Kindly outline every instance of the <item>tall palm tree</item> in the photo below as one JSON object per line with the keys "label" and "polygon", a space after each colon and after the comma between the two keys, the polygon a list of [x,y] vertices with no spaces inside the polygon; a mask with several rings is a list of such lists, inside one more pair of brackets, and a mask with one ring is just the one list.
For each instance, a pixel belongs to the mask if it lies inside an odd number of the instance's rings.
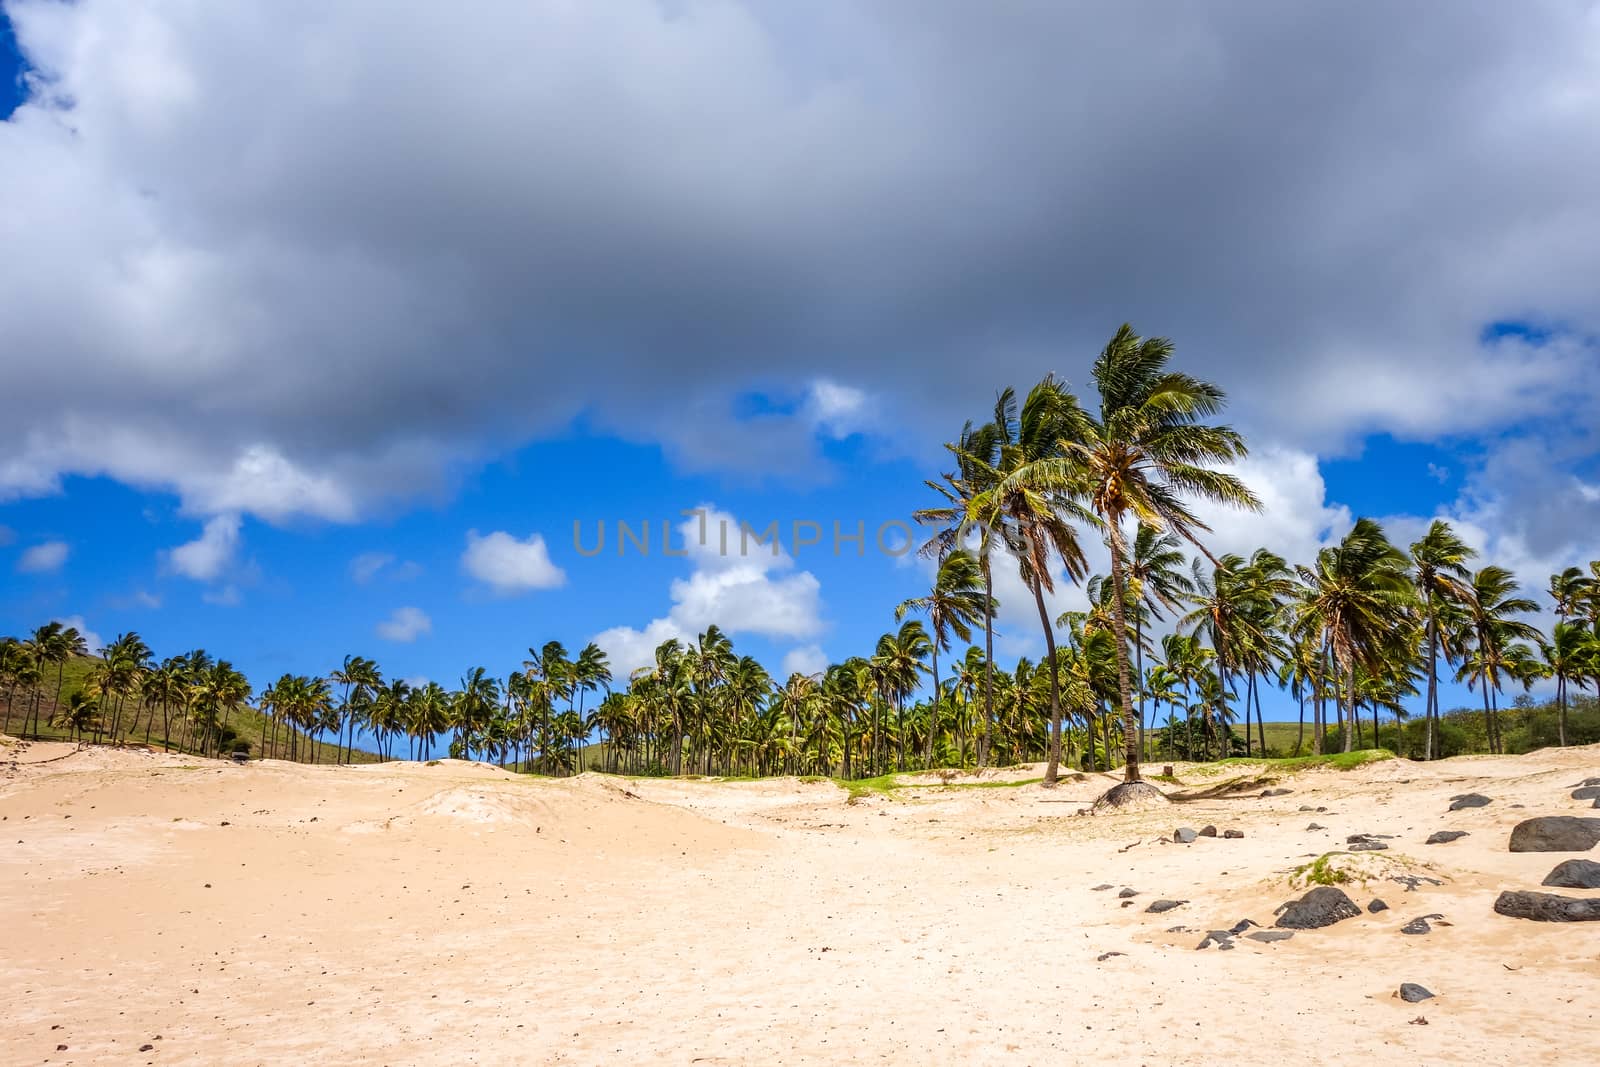
{"label": "tall palm tree", "polygon": [[894,610],[898,622],[908,613],[914,611],[927,614],[932,631],[931,651],[933,688],[932,703],[932,719],[927,734],[923,765],[932,766],[942,688],[939,670],[939,652],[949,650],[951,633],[964,642],[971,640],[971,626],[994,611],[995,604],[985,590],[980,564],[974,554],[961,548],[948,553],[940,562],[931,591],[926,595],[905,600]]}
{"label": "tall palm tree", "polygon": [[[1148,620],[1164,621],[1163,611],[1176,612],[1194,590],[1190,579],[1182,570],[1185,557],[1180,540],[1171,533],[1163,532],[1140,522],[1136,529],[1127,563],[1127,597],[1134,619],[1135,672],[1141,679],[1145,676],[1144,659],[1146,644],[1144,628]],[[1139,697],[1140,745],[1143,750],[1146,724],[1145,691],[1141,686]]]}
{"label": "tall palm tree", "polygon": [[582,717],[585,694],[604,688],[609,689],[613,676],[606,653],[595,642],[589,642],[579,653],[572,666],[572,680],[577,699],[576,713]]}
{"label": "tall palm tree", "polygon": [[1462,604],[1467,598],[1468,563],[1476,554],[1444,520],[1435,519],[1423,537],[1410,546],[1412,580],[1423,616],[1427,684],[1425,710],[1424,757],[1430,760],[1438,758],[1439,705],[1438,700],[1438,661],[1442,645],[1447,658],[1455,658],[1448,642],[1452,632],[1440,626],[1441,612],[1449,606]]}
{"label": "tall palm tree", "polygon": [[914,519],[939,529],[919,551],[924,557],[939,559],[954,550],[965,547],[970,533],[976,533],[977,545],[975,553],[983,579],[983,593],[990,598],[983,619],[984,636],[984,709],[977,751],[979,769],[987,764],[989,737],[993,721],[993,553],[997,532],[973,523],[969,517],[975,498],[993,484],[1002,436],[1016,421],[1014,392],[1008,387],[997,396],[994,421],[977,428],[968,420],[956,442],[945,446],[956,459],[957,471],[943,473],[941,481],[926,480],[925,484],[946,499],[944,505],[915,512]]}
{"label": "tall palm tree", "polygon": [[1088,569],[1073,519],[1091,525],[1095,520],[1078,501],[1085,487],[1078,467],[1064,462],[1063,443],[1074,437],[1086,418],[1075,397],[1052,374],[1031,389],[1019,412],[1004,393],[997,409],[996,433],[998,440],[993,464],[977,459],[983,486],[967,504],[967,522],[999,536],[1017,561],[1022,580],[1033,596],[1045,639],[1050,701],[1050,743],[1044,785],[1054,786],[1058,779],[1061,748],[1062,711],[1055,634],[1043,596],[1054,591],[1053,560],[1060,560],[1069,581],[1081,581]]}
{"label": "tall palm tree", "polygon": [[1587,679],[1600,672],[1600,638],[1582,625],[1570,622],[1557,622],[1553,628],[1550,641],[1541,643],[1541,650],[1550,672],[1557,684],[1558,730],[1559,744],[1564,747],[1568,744],[1568,685],[1576,685],[1580,690],[1586,686]]}
{"label": "tall palm tree", "polygon": [[1467,649],[1467,661],[1458,673],[1458,678],[1482,687],[1487,732],[1491,754],[1504,751],[1494,700],[1508,678],[1514,678],[1516,666],[1528,649],[1515,647],[1521,642],[1536,642],[1541,638],[1535,627],[1513,616],[1534,612],[1539,608],[1533,600],[1517,595],[1520,586],[1510,571],[1491,564],[1472,574],[1463,611],[1464,632],[1462,636]]}
{"label": "tall palm tree", "polygon": [[1199,534],[1210,529],[1189,507],[1189,498],[1259,511],[1259,501],[1238,476],[1215,467],[1241,459],[1247,451],[1242,437],[1230,427],[1205,422],[1223,408],[1226,394],[1214,385],[1168,368],[1173,347],[1166,338],[1141,338],[1125,323],[1105,346],[1092,372],[1101,400],[1099,413],[1075,421],[1064,444],[1068,462],[1085,472],[1087,500],[1104,527],[1111,555],[1118,689],[1126,753],[1125,783],[1141,782],[1138,726],[1131,697],[1126,610],[1129,553],[1123,526],[1128,516],[1158,531],[1170,532],[1200,548]]}
{"label": "tall palm tree", "polygon": [[1319,552],[1315,566],[1299,568],[1305,590],[1297,609],[1295,629],[1302,634],[1319,634],[1344,675],[1341,745],[1343,752],[1352,751],[1357,666],[1376,673],[1381,667],[1389,636],[1408,623],[1414,599],[1406,554],[1391,544],[1378,522],[1362,517],[1338,545]]}

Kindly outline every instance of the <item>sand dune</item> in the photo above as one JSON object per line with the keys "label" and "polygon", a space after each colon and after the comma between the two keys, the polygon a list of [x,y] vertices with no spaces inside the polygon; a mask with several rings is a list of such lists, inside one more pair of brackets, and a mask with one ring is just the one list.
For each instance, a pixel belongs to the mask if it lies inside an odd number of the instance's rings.
{"label": "sand dune", "polygon": [[[6,1005],[0,1063],[606,1063],[1068,1062],[1098,1057],[1129,1064],[1280,1062],[1285,1054],[1399,1063],[1584,1063],[1600,1061],[1600,925],[1537,924],[1492,913],[1500,889],[1533,889],[1565,854],[1509,853],[1510,828],[1531,815],[1592,813],[1570,787],[1600,772],[1600,748],[1284,775],[1289,794],[1194,801],[1157,812],[1078,817],[1109,779],[977,789],[970,775],[857,798],[829,782],[636,781],[595,775],[548,783],[461,761],[318,769],[271,761],[243,766],[155,754],[7,744],[0,748],[0,993]],[[1345,886],[1363,914],[1286,941],[1195,949],[1208,932],[1248,919],[1268,928],[1297,868],[1360,833],[1395,835],[1370,860],[1376,881]],[[1174,827],[1210,824],[1246,835],[1169,844]],[[1447,813],[1450,797],[1472,791],[1493,798],[1489,806]],[[1437,997],[1411,1005],[1393,995],[1403,981],[1425,985]],[[1195,788],[1222,780],[1209,769],[1177,768]],[[1441,828],[1469,832],[1450,844],[1423,844]],[[1422,915],[1436,915],[1426,935],[1399,932]],[[1160,897],[1188,902],[1161,915],[1144,909]],[[988,775],[989,783],[1037,776],[1028,768]]]}

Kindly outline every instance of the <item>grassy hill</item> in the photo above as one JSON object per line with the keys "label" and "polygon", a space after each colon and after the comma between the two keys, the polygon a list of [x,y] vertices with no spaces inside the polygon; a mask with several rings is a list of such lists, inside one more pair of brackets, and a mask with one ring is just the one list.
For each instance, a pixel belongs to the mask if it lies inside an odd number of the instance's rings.
{"label": "grassy hill", "polygon": [[[225,724],[238,740],[248,743],[250,758],[290,758],[291,742],[298,736],[298,757],[301,762],[332,763],[336,758],[331,740],[308,738],[284,724],[279,724],[274,745],[269,717],[246,705],[240,705],[227,712]],[[52,667],[46,674],[40,699],[37,737],[46,740],[70,740],[68,729],[51,726],[56,678]],[[91,673],[101,661],[94,657],[79,657],[63,665],[61,693],[63,702],[73,693],[86,688]],[[137,699],[130,699],[123,706],[125,740],[131,743],[145,743],[149,710],[138,706]],[[24,718],[31,706],[31,699],[18,692],[16,708],[6,707],[6,694],[0,691],[0,730],[4,727],[9,712],[10,734],[20,735]],[[172,716],[170,750],[190,753],[194,748],[183,746],[184,731],[180,728],[181,711],[175,709]],[[162,745],[162,718],[158,708],[149,731],[149,743],[159,749]],[[375,754],[356,748],[350,757],[352,763],[378,762]],[[137,731],[126,726],[136,709],[138,716]],[[112,709],[103,709],[102,717],[109,726]]]}

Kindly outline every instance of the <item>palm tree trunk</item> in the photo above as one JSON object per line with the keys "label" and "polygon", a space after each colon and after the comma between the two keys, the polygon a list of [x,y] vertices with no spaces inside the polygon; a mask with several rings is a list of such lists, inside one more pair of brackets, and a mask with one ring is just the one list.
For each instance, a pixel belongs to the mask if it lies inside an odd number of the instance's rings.
{"label": "palm tree trunk", "polygon": [[1304,693],[1300,692],[1297,696],[1299,726],[1294,754],[1296,756],[1300,756],[1304,738],[1305,726],[1305,702]]}
{"label": "palm tree trunk", "polygon": [[1342,751],[1346,753],[1353,751],[1352,721],[1355,715],[1355,665],[1353,657],[1346,666],[1346,684],[1343,696],[1344,707],[1341,722],[1341,735]]}
{"label": "palm tree trunk", "polygon": [[933,765],[933,757],[935,742],[934,738],[937,731],[939,702],[941,691],[938,665],[939,637],[936,629],[932,652],[932,669],[934,685],[928,728],[925,761],[925,769],[931,769]]}
{"label": "palm tree trunk", "polygon": [[1432,590],[1430,586],[1426,605],[1428,616],[1427,625],[1428,647],[1428,683],[1425,708],[1424,760],[1432,760],[1438,758],[1436,747],[1438,629]]}
{"label": "palm tree trunk", "polygon": [[985,594],[984,608],[985,662],[983,728],[978,745],[977,762],[979,771],[984,769],[987,763],[993,720],[992,693],[993,659],[993,622],[992,618],[993,594],[992,574],[988,554],[986,538],[982,560]]}
{"label": "palm tree trunk", "polygon": [[1558,720],[1558,742],[1561,747],[1567,747],[1567,714],[1566,681],[1565,675],[1559,675],[1557,680]]}
{"label": "palm tree trunk", "polygon": [[1142,610],[1135,618],[1134,630],[1135,670],[1139,691],[1138,712],[1139,744],[1141,755],[1148,754],[1146,726],[1146,703],[1145,680],[1143,667],[1142,628]]}
{"label": "palm tree trunk", "polygon": [[[1120,709],[1123,724],[1124,746],[1126,755],[1125,782],[1141,782],[1140,765],[1140,722],[1135,721],[1128,673],[1127,628],[1125,613],[1123,564],[1124,546],[1118,517],[1113,516],[1108,524],[1113,584],[1113,615]],[[1107,757],[1109,770],[1110,754],[1108,746]]]}
{"label": "palm tree trunk", "polygon": [[1043,598],[1041,581],[1034,575],[1031,584],[1045,639],[1049,668],[1050,714],[1050,730],[1047,768],[1043,784],[1051,787],[1057,783],[1061,756],[1061,714],[1058,671],[1054,633]]}

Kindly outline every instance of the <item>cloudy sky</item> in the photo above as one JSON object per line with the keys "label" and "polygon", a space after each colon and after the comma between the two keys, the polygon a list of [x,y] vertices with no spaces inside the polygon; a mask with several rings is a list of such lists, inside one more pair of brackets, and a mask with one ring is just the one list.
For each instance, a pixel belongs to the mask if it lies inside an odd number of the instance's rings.
{"label": "cloudy sky", "polygon": [[[1541,586],[1552,569],[1599,555],[1600,8],[1590,2],[1092,4],[905,0],[797,4],[743,0],[385,4],[352,0],[0,0],[0,574],[0,633],[71,617],[102,637],[136,628],[163,654],[202,644],[256,676],[324,671],[349,651],[374,656],[394,675],[453,680],[472,664],[508,671],[532,643],[600,639],[626,667],[658,640],[720,622],[776,671],[867,649],[924,574],[872,545],[877,528],[930,501],[920,481],[940,470],[940,445],[1008,383],[1023,388],[1051,370],[1076,383],[1118,323],[1174,338],[1182,366],[1222,384],[1254,451],[1242,471],[1270,506],[1265,517],[1217,516],[1216,546],[1304,557],[1366,513],[1409,539],[1434,515],[1449,516],[1488,555]],[[784,550],[729,558],[698,544],[695,509],[784,530]],[[1010,596],[1003,648],[1037,653],[1022,601]],[[616,548],[617,521],[651,525],[651,554]],[[866,525],[867,551],[831,540]]]}

